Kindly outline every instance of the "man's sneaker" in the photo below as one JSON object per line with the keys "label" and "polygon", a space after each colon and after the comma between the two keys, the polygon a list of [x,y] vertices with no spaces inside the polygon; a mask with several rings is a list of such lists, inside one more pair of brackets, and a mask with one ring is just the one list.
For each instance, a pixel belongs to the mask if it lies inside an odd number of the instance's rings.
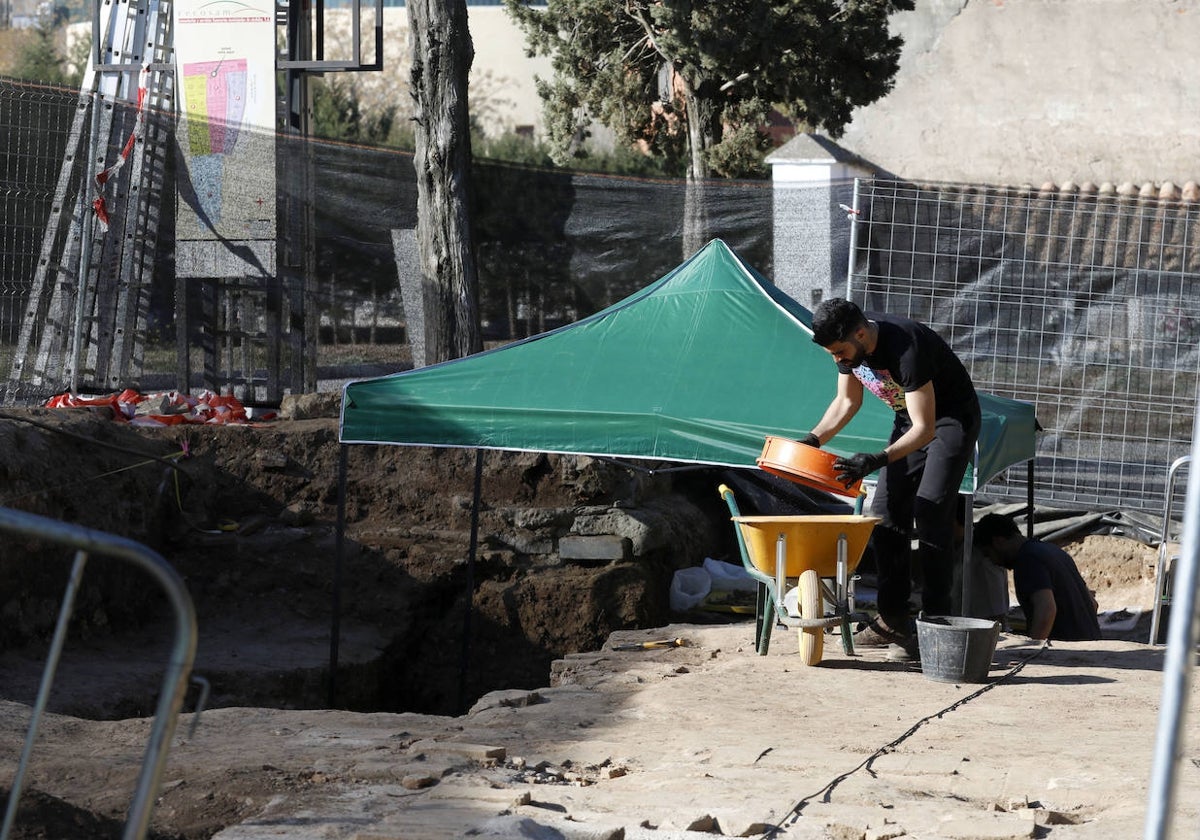
{"label": "man's sneaker", "polygon": [[915,635],[910,635],[901,642],[888,645],[886,657],[888,661],[901,662],[920,662],[920,654],[918,641]]}
{"label": "man's sneaker", "polygon": [[860,625],[853,636],[853,644],[857,647],[885,647],[901,643],[908,638],[907,634],[893,629],[882,618],[877,616],[869,622]]}

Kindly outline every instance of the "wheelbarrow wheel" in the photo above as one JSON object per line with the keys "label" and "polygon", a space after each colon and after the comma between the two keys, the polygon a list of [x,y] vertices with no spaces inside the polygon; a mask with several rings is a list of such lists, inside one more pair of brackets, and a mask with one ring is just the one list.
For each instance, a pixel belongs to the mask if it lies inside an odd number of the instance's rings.
{"label": "wheelbarrow wheel", "polygon": [[[822,618],[824,614],[819,573],[814,569],[808,569],[801,573],[798,582],[798,600],[802,619],[815,619]],[[823,657],[824,627],[803,627],[798,630],[800,657],[803,665],[817,665]]]}

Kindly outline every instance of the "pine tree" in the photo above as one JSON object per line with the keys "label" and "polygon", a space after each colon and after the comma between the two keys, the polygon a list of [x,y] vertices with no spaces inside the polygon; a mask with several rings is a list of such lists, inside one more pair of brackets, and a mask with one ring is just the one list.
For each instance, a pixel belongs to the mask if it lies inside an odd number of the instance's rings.
{"label": "pine tree", "polygon": [[809,130],[823,130],[835,137],[841,134],[854,108],[871,103],[891,91],[903,40],[889,33],[888,18],[893,12],[913,9],[913,0],[731,0],[722,3],[694,0],[552,0],[543,8],[529,6],[526,0],[504,0],[509,11],[526,34],[530,54],[551,57],[554,78],[539,81],[539,92],[545,102],[548,136],[560,164],[578,153],[588,125],[595,119],[628,143],[639,143],[657,154],[686,154],[688,179],[743,176],[760,166],[767,139],[759,129],[775,106]]}
{"label": "pine tree", "polygon": [[17,78],[49,84],[60,85],[73,81],[66,67],[67,61],[58,45],[62,39],[65,10],[61,7],[46,6],[40,9],[35,26],[30,28],[21,39],[12,63],[12,75]]}

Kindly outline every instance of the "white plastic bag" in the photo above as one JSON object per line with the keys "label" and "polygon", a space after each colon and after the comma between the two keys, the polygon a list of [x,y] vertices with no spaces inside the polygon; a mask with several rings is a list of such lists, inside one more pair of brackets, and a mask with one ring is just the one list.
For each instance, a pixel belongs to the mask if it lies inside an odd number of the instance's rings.
{"label": "white plastic bag", "polygon": [[785,611],[789,616],[796,617],[801,617],[801,614],[798,602],[799,587],[792,587],[784,594],[783,603]]}
{"label": "white plastic bag", "polygon": [[732,591],[751,592],[757,589],[757,581],[748,574],[743,566],[729,563],[711,558],[706,558],[703,562],[703,567],[711,577],[711,589],[715,591]]}
{"label": "white plastic bag", "polygon": [[684,612],[698,606],[708,596],[712,589],[712,582],[709,572],[700,567],[689,567],[675,571],[672,581],[669,594],[669,604],[672,611]]}

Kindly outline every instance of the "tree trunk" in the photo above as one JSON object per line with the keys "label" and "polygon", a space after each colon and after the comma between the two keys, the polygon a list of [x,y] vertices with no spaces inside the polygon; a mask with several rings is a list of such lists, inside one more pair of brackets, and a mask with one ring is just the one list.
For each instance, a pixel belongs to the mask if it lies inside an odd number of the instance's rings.
{"label": "tree trunk", "polygon": [[695,85],[686,78],[683,82],[688,134],[689,163],[687,174],[682,237],[682,256],[687,259],[711,239],[705,196],[706,180],[712,175],[705,160],[705,152],[719,141],[717,134],[719,124],[716,118],[716,107],[712,99],[702,94],[703,83]]}
{"label": "tree trunk", "polygon": [[683,224],[681,248],[684,260],[691,257],[712,238],[706,194],[708,181],[689,177],[686,181],[683,214]]}
{"label": "tree trunk", "polygon": [[469,210],[471,157],[467,89],[468,75],[473,59],[473,47],[468,30],[466,0],[407,0],[416,145],[415,164],[418,192],[417,244],[423,278],[426,362],[433,363],[465,356],[483,349],[478,316],[477,269]]}
{"label": "tree trunk", "polygon": [[703,93],[704,83],[696,84],[683,78],[684,98],[687,121],[689,161],[687,176],[689,180],[705,179],[710,177],[711,172],[705,160],[705,152],[719,141],[715,102]]}

